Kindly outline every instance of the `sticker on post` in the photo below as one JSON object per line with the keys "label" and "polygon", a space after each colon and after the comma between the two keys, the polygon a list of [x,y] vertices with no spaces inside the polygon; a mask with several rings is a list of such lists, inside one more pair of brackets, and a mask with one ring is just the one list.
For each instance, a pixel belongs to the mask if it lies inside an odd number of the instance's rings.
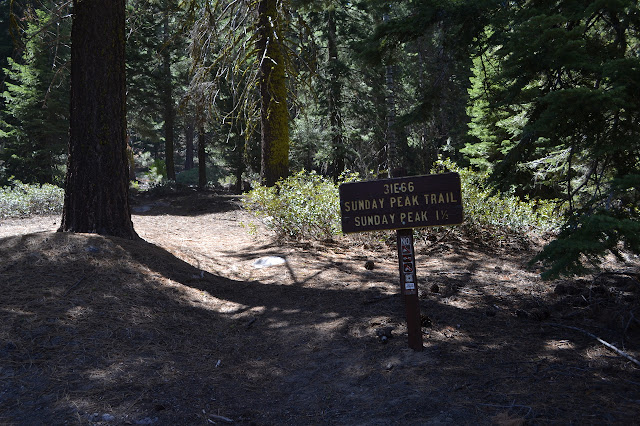
{"label": "sticker on post", "polygon": [[413,274],[405,274],[405,282],[412,282],[414,281],[413,276]]}
{"label": "sticker on post", "polygon": [[406,282],[405,285],[405,289],[408,290],[415,290],[415,284],[412,282]]}

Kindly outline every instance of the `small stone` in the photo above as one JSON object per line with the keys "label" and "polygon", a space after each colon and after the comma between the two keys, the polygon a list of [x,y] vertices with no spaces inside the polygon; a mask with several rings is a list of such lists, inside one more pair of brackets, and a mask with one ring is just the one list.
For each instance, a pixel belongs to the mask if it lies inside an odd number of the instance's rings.
{"label": "small stone", "polygon": [[102,420],[106,422],[110,422],[115,420],[115,417],[112,415],[106,413],[102,415]]}
{"label": "small stone", "polygon": [[388,342],[388,340],[393,337],[392,336],[393,327],[380,327],[375,330],[376,336],[378,337],[380,342],[384,344]]}
{"label": "small stone", "polygon": [[365,269],[369,270],[373,270],[375,268],[375,264],[374,261],[370,260],[367,260],[364,265]]}
{"label": "small stone", "polygon": [[267,257],[262,257],[258,259],[253,262],[253,267],[257,269],[279,265],[286,263],[286,261],[284,258],[276,256],[265,256]]}

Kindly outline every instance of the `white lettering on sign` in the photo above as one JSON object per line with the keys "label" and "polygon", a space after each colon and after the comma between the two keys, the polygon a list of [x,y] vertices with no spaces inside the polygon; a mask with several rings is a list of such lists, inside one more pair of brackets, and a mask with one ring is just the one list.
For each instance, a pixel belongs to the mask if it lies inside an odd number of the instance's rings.
{"label": "white lettering on sign", "polygon": [[410,212],[400,213],[400,223],[404,224],[418,222],[428,222],[428,211],[417,211],[413,212],[409,211]]}
{"label": "white lettering on sign", "polygon": [[354,216],[354,225],[357,227],[362,227],[376,225],[387,225],[395,223],[395,214],[379,214],[381,215],[358,216]]}
{"label": "white lettering on sign", "polygon": [[358,211],[369,210],[384,209],[385,199],[383,198],[376,199],[372,199],[360,200],[348,201],[344,203],[344,212]]}
{"label": "white lettering on sign", "polygon": [[414,182],[410,181],[411,182],[394,183],[384,184],[384,195],[410,192],[414,192]]}

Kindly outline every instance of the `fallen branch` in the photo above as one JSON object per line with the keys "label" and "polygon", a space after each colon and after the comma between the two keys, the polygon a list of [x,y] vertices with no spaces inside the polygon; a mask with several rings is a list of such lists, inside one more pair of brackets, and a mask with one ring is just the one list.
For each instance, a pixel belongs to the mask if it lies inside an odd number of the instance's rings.
{"label": "fallen branch", "polygon": [[80,278],[77,282],[70,287],[64,292],[63,297],[68,295],[71,291],[72,290],[80,284],[87,276],[85,274],[84,276]]}
{"label": "fallen branch", "polygon": [[640,367],[640,361],[639,361],[630,355],[611,344],[603,340],[597,336],[587,331],[577,327],[570,326],[554,323],[549,323],[549,325],[575,330],[580,332],[598,341],[607,347],[615,352],[619,355],[624,357],[635,364]]}
{"label": "fallen branch", "polygon": [[227,423],[234,423],[234,420],[223,416],[211,414],[209,414],[210,419],[208,419],[209,422],[215,424],[214,420],[221,421]]}

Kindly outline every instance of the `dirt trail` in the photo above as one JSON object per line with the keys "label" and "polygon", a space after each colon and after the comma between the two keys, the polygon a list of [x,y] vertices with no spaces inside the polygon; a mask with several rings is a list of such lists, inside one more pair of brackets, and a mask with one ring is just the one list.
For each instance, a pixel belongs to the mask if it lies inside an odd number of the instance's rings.
{"label": "dirt trail", "polygon": [[[634,274],[638,264],[610,265],[620,273],[561,284],[541,282],[536,271],[524,267],[531,254],[518,241],[490,248],[452,235],[439,241],[418,240],[416,249],[425,349],[421,353],[407,349],[403,307],[397,292],[397,266],[393,246],[370,238],[342,238],[330,243],[279,243],[253,217],[240,210],[234,197],[207,193],[139,200],[133,220],[141,241],[56,233],[57,217],[0,221],[0,315],[0,424],[218,424],[293,425],[310,424],[371,425],[599,423],[636,423],[640,392],[640,369],[589,337],[562,324],[588,330],[638,358],[640,354],[639,287]],[[282,265],[256,269],[253,262],[266,255],[286,258]],[[377,334],[387,329],[393,337],[383,344]],[[373,271],[364,268],[367,259],[375,262]]]}

